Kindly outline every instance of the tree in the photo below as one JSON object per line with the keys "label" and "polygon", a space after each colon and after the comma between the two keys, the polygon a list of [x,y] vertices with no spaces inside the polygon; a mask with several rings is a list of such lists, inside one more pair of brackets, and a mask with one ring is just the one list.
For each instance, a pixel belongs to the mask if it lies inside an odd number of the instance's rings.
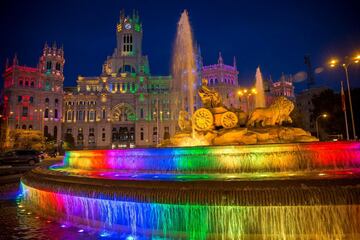
{"label": "tree", "polygon": [[65,150],[69,150],[74,148],[75,144],[75,140],[72,134],[68,133],[66,133],[65,136],[64,140],[64,144],[63,146]]}
{"label": "tree", "polygon": [[332,89],[327,89],[312,98],[312,102],[314,107],[311,114],[311,119],[316,125],[316,118],[322,114],[327,112],[328,118],[319,118],[318,120],[319,132],[325,134],[319,134],[322,136],[327,134],[334,135],[340,134],[344,137],[346,136],[345,129],[344,113],[342,112],[341,98],[340,94],[336,93]]}
{"label": "tree", "polygon": [[27,149],[44,150],[45,146],[45,137],[43,136],[41,131],[33,130],[14,129],[16,130],[10,130],[9,139],[6,140],[9,141],[6,145],[11,149],[13,148],[16,149]]}
{"label": "tree", "polygon": [[[319,119],[319,127],[320,131],[324,131],[329,134],[335,135],[336,134],[342,134],[343,137],[346,138],[346,132],[344,114],[342,107],[341,97],[339,93],[336,93],[332,90],[328,89],[317,95],[313,97],[312,101],[314,108],[312,112],[311,119],[315,122],[316,117],[323,113],[327,112],[329,116],[326,120],[324,119]],[[356,128],[357,135],[359,136],[360,132],[360,105],[356,103],[360,102],[360,88],[356,88],[351,90],[354,117]],[[349,131],[350,138],[352,138],[352,131],[351,118],[348,99],[348,94],[349,93],[345,92],[345,96],[347,111],[347,117],[348,121]]]}

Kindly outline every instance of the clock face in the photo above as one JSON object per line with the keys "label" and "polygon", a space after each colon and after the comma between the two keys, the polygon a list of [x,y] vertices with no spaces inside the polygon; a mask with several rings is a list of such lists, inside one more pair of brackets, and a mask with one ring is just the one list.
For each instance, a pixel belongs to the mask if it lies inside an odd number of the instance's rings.
{"label": "clock face", "polygon": [[126,23],[125,26],[126,29],[131,29],[131,24],[130,23]]}

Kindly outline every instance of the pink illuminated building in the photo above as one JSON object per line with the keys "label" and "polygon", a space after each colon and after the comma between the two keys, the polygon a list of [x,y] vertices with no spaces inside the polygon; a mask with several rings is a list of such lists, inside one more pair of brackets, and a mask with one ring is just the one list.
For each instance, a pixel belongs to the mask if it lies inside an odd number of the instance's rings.
{"label": "pink illuminated building", "polygon": [[233,66],[224,64],[223,59],[221,53],[219,53],[218,62],[217,64],[210,65],[202,67],[202,78],[208,79],[208,86],[213,88],[218,91],[221,95],[224,104],[229,107],[239,107],[239,101],[237,96],[237,92],[239,88],[238,77],[238,73],[239,73],[237,69],[235,57],[234,56]]}
{"label": "pink illuminated building", "polygon": [[10,130],[15,129],[26,129],[39,130],[43,132],[45,136],[52,135],[58,142],[61,138],[61,127],[64,74],[63,76],[64,58],[64,53],[62,48],[57,48],[55,44],[50,48],[46,43],[45,45],[37,67],[32,67],[20,66],[17,57],[15,56],[11,65],[7,65],[3,75],[4,82],[3,103],[3,117],[6,121]]}

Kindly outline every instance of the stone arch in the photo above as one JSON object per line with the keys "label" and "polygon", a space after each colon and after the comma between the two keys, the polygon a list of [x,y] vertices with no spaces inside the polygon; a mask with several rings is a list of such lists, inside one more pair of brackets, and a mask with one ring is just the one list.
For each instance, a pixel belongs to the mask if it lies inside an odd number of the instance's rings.
{"label": "stone arch", "polygon": [[120,122],[135,121],[136,119],[136,115],[133,107],[130,105],[126,103],[122,103],[115,105],[112,109],[112,115],[111,113],[112,121],[115,122]]}

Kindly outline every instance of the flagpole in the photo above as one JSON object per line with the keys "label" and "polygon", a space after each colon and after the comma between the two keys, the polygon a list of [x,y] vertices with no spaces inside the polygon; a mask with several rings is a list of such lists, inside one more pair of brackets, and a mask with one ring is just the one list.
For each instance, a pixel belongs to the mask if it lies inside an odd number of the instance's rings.
{"label": "flagpole", "polygon": [[343,86],[343,81],[341,81],[341,97],[342,105],[342,109],[344,113],[345,124],[346,128],[346,133],[347,139],[349,142],[349,136],[348,123],[347,118],[346,107],[345,96]]}

